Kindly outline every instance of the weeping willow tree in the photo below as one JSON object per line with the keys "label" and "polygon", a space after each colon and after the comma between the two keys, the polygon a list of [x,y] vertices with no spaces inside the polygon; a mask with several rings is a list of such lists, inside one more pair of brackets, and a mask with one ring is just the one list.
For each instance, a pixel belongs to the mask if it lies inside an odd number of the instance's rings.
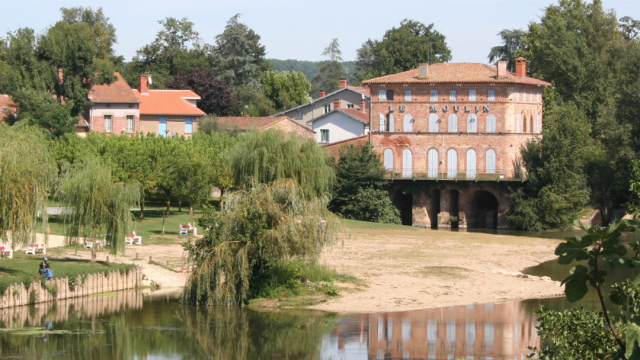
{"label": "weeping willow tree", "polygon": [[335,242],[340,237],[341,225],[337,217],[326,209],[327,199],[323,197],[307,200],[303,190],[293,179],[282,179],[269,184],[258,184],[248,189],[232,193],[228,198],[221,212],[209,211],[200,219],[200,226],[208,230],[202,239],[184,245],[195,265],[195,269],[189,277],[183,296],[185,301],[200,304],[241,305],[248,301],[252,288],[258,285],[253,281],[268,271],[270,265],[289,260],[301,260],[311,262],[316,262],[322,248]]}
{"label": "weeping willow tree", "polygon": [[111,171],[108,167],[101,163],[99,159],[93,156],[89,156],[71,165],[67,165],[64,170],[56,195],[60,203],[65,209],[63,216],[65,224],[65,234],[69,243],[76,243],[81,238],[104,239],[111,244],[111,253],[124,252],[124,237],[131,228],[133,218],[130,209],[138,204],[141,190],[138,183],[113,182]]}
{"label": "weeping willow tree", "polygon": [[323,149],[312,139],[306,139],[293,135],[285,135],[282,131],[271,129],[270,130],[250,133],[226,153],[225,156],[236,185],[244,189],[250,188],[253,182],[264,183],[269,183],[278,179],[289,178],[298,182],[307,198],[322,196],[328,192],[335,178],[335,174],[332,168],[326,164],[326,155]]}
{"label": "weeping willow tree", "polygon": [[[40,130],[21,126],[10,127],[0,123],[0,242],[10,239],[12,248],[34,242],[36,231],[41,224],[43,233],[46,226],[47,220],[46,211],[48,195],[56,179],[57,171],[55,162],[50,154],[44,134]],[[38,221],[38,214],[42,215],[42,222]]]}

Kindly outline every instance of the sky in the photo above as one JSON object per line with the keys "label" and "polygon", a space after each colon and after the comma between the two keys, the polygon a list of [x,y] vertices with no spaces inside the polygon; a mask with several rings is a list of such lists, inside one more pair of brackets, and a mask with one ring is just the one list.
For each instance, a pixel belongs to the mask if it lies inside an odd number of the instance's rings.
{"label": "sky", "polygon": [[[157,21],[167,17],[186,18],[193,22],[203,42],[212,44],[216,35],[222,32],[227,20],[238,13],[242,14],[241,20],[260,35],[262,44],[266,46],[267,58],[307,60],[316,61],[325,59],[320,54],[333,38],[339,38],[344,60],[355,60],[357,49],[368,39],[381,39],[386,30],[396,27],[406,18],[433,25],[436,30],[445,35],[447,43],[452,52],[453,62],[488,62],[487,56],[492,46],[500,45],[499,31],[503,29],[526,29],[530,21],[538,21],[545,8],[558,0],[405,0],[399,1],[365,0],[321,0],[317,1],[299,0],[224,0],[192,1],[168,0],[95,0],[82,2],[70,0],[0,0],[0,36],[22,27],[31,27],[37,32],[42,32],[59,20],[61,7],[89,6],[95,9],[101,7],[116,28],[118,41],[115,47],[117,53],[129,61],[141,47],[153,41],[160,27]],[[640,0],[602,0],[604,8],[614,10],[619,18],[625,15],[640,20]]]}

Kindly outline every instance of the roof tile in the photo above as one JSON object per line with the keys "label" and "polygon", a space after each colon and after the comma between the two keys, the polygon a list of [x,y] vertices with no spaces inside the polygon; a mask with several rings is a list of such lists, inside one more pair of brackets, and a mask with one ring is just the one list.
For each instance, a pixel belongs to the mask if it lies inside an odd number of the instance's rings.
{"label": "roof tile", "polygon": [[138,103],[140,102],[137,97],[133,94],[132,90],[120,73],[117,72],[113,74],[118,78],[112,84],[93,85],[88,97],[93,103]]}
{"label": "roof tile", "polygon": [[140,102],[140,115],[179,115],[202,116],[207,115],[203,111],[186,101],[185,98],[196,99],[200,100],[200,96],[191,90],[149,90],[147,94],[142,94],[136,89],[131,90]]}

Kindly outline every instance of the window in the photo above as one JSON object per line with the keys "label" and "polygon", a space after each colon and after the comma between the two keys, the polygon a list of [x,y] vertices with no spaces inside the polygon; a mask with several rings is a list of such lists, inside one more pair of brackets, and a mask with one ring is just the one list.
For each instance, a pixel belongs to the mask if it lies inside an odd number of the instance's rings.
{"label": "window", "polygon": [[[465,340],[466,342],[471,344],[475,343],[475,322],[466,322],[465,327]],[[467,355],[467,360],[470,360],[468,356]]]}
{"label": "window", "polygon": [[432,113],[429,117],[429,132],[438,132],[438,123],[439,119],[437,114]]}
{"label": "window", "polygon": [[476,101],[476,97],[477,95],[476,90],[469,90],[469,101]]}
{"label": "window", "polygon": [[471,149],[469,149],[466,154],[466,175],[467,179],[475,179],[476,177],[477,169],[476,154],[475,150]]}
{"label": "window", "polygon": [[495,133],[496,131],[496,116],[493,114],[489,114],[486,119],[486,132],[489,133]]}
{"label": "window", "polygon": [[457,153],[454,149],[450,149],[447,153],[447,177],[451,179],[455,179],[457,176]]}
{"label": "window", "polygon": [[188,134],[193,133],[193,126],[192,119],[191,117],[187,117],[186,119],[185,117],[185,133]]}
{"label": "window", "polygon": [[438,101],[438,91],[436,90],[431,90],[430,93],[430,101],[434,102],[437,101]]}
{"label": "window", "polygon": [[296,113],[296,118],[301,119],[303,118],[303,115],[301,110],[298,110]]}
{"label": "window", "polygon": [[520,133],[521,131],[521,115],[519,114],[517,114],[516,121],[516,133]]}
{"label": "window", "polygon": [[393,171],[393,151],[390,149],[386,149],[383,154],[384,162],[384,166],[386,171]]}
{"label": "window", "polygon": [[495,90],[488,90],[488,101],[495,101],[496,99],[496,95]]}
{"label": "window", "polygon": [[324,107],[324,114],[329,113],[331,110],[331,105],[329,104],[325,104]]}
{"label": "window", "polygon": [[536,102],[538,102],[539,104],[540,100],[540,96],[542,94],[538,91],[536,94]]}
{"label": "window", "polygon": [[347,109],[353,109],[355,108],[354,104],[347,104]]}
{"label": "window", "polygon": [[322,129],[320,130],[321,138],[321,143],[328,143],[329,141],[329,130],[327,129]]}
{"label": "window", "polygon": [[438,153],[436,149],[431,149],[428,153],[428,177],[431,178],[437,178],[438,175],[439,161]]}
{"label": "window", "polygon": [[412,90],[405,90],[405,95],[404,100],[407,101],[412,101]]}
{"label": "window", "polygon": [[455,321],[451,320],[448,320],[446,326],[446,336],[447,342],[451,343],[455,342],[456,338],[456,325]]}
{"label": "window", "polygon": [[532,102],[536,101],[534,99],[534,92],[532,91],[530,91],[530,101]]}
{"label": "window", "polygon": [[134,126],[135,124],[134,119],[134,115],[127,115],[126,120],[127,120],[126,127],[127,132],[131,132],[130,133],[134,132]]}
{"label": "window", "polygon": [[387,117],[387,128],[386,130],[390,132],[394,132],[395,131],[394,124],[395,126],[394,115],[391,113],[389,113]]}
{"label": "window", "polygon": [[523,132],[526,133],[528,132],[527,125],[527,119],[526,114],[523,119],[523,128],[524,126]]}
{"label": "window", "polygon": [[112,131],[112,115],[104,115],[104,131],[108,133],[111,133]]}
{"label": "window", "polygon": [[542,129],[542,125],[541,116],[539,115],[537,115],[537,133],[541,133]]}
{"label": "window", "polygon": [[520,101],[520,91],[518,90],[516,90],[516,101]]}
{"label": "window", "polygon": [[412,153],[410,149],[406,149],[404,150],[403,151],[403,166],[402,177],[405,178],[411,178],[412,176]]}
{"label": "window", "polygon": [[167,135],[167,121],[166,117],[160,117],[159,120],[159,132],[160,136],[166,137]]}
{"label": "window", "polygon": [[386,120],[385,116],[381,113],[379,115],[379,131],[381,132],[385,131],[386,124]]}
{"label": "window", "polygon": [[448,132],[453,133],[457,132],[458,130],[457,124],[458,122],[458,118],[456,114],[450,114],[448,118]]}
{"label": "window", "polygon": [[390,101],[394,100],[394,91],[392,90],[387,90],[386,96],[388,101]]}
{"label": "window", "polygon": [[457,91],[455,90],[451,90],[450,93],[450,101],[456,101],[457,99]]}
{"label": "window", "polygon": [[525,102],[527,101],[527,93],[525,90],[522,95],[523,96],[522,101]]}
{"label": "window", "polygon": [[403,127],[403,131],[406,132],[413,132],[413,122],[414,122],[413,118],[411,114],[405,114],[404,118]]}
{"label": "window", "polygon": [[488,322],[486,323],[485,324],[485,332],[484,330],[485,336],[485,344],[489,345],[493,344],[494,340],[494,325],[492,322]]}
{"label": "window", "polygon": [[475,114],[470,114],[468,115],[467,128],[467,132],[470,133],[476,133],[477,131],[477,115]]}
{"label": "window", "polygon": [[386,93],[387,94],[386,90],[379,90],[378,99],[380,101],[386,101],[387,99]]}
{"label": "window", "polygon": [[489,174],[495,174],[496,172],[496,154],[494,150],[493,149],[489,149],[486,153],[486,173]]}

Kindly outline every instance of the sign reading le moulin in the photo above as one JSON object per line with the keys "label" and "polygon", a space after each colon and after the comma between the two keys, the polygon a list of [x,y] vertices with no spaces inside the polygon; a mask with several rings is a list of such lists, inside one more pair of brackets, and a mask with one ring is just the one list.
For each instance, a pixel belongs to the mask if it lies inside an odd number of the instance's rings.
{"label": "sign reading le moulin", "polygon": [[[465,105],[463,110],[466,112],[470,112],[474,109],[476,113],[480,111],[480,105],[476,105],[472,107]],[[438,112],[438,105],[429,105],[430,112]],[[490,105],[482,105],[482,111],[486,113],[490,111]],[[406,105],[399,105],[399,113],[404,113],[406,109]],[[447,112],[451,109],[449,105],[445,105],[441,108],[443,112]],[[460,112],[460,106],[458,105],[453,105],[453,112]]]}

